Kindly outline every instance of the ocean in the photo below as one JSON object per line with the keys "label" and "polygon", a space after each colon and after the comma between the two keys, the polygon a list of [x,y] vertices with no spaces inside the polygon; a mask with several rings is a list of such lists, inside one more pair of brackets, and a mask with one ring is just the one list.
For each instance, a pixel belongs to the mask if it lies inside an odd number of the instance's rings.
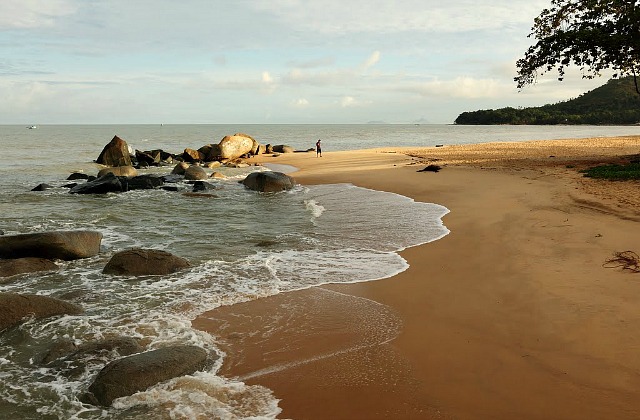
{"label": "ocean", "polygon": [[[216,337],[191,328],[191,320],[208,309],[322,284],[360,282],[390,277],[408,267],[397,251],[436,240],[449,233],[441,218],[450,211],[437,203],[421,203],[400,195],[361,188],[349,184],[298,186],[291,191],[275,194],[262,194],[246,190],[238,182],[252,171],[270,168],[221,168],[227,179],[209,181],[216,185],[215,197],[187,197],[188,185],[180,184],[180,191],[148,190],[94,196],[69,194],[64,185],[69,174],[78,170],[94,175],[99,168],[92,162],[115,134],[121,137],[133,148],[141,150],[162,149],[174,153],[220,141],[225,135],[243,131],[264,144],[287,144],[299,150],[309,149],[321,138],[324,151],[394,146],[417,146],[628,135],[640,135],[640,127],[538,126],[364,125],[46,125],[31,129],[21,126],[0,126],[0,232],[11,234],[59,230],[98,230],[104,235],[100,255],[88,259],[58,263],[59,271],[0,278],[0,292],[37,293],[67,299],[84,307],[85,314],[27,321],[19,326],[0,333],[0,418],[23,419],[129,419],[168,418],[274,419],[279,412],[278,401],[269,389],[216,375],[225,356],[218,346]],[[105,364],[120,357],[116,352],[85,356],[82,369],[43,365],[39,360],[53,342],[64,339],[80,344],[117,336],[135,337],[148,351],[172,344],[195,344],[221,357],[212,369],[155,386],[144,392],[117,400],[109,409],[82,404],[78,399]],[[113,253],[135,247],[162,249],[190,260],[192,268],[173,275],[130,278],[104,275],[102,269]],[[140,173],[170,173],[171,167],[146,169]],[[42,182],[54,187],[41,193],[30,190]]]}

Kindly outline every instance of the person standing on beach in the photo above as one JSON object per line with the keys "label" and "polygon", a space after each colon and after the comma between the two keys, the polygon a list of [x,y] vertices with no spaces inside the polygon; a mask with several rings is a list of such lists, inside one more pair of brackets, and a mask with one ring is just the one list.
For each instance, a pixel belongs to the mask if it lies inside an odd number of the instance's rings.
{"label": "person standing on beach", "polygon": [[316,147],[317,157],[322,157],[321,145],[321,141],[319,138],[316,143]]}

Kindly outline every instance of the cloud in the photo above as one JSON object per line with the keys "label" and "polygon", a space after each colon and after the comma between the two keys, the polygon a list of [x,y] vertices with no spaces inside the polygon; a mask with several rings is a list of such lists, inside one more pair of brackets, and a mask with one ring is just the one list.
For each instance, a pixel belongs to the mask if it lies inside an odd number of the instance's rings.
{"label": "cloud", "polygon": [[313,68],[326,67],[335,64],[335,57],[323,57],[306,61],[292,61],[288,63],[289,67],[303,69],[309,69]]}
{"label": "cloud", "polygon": [[350,96],[345,96],[341,98],[340,102],[340,106],[343,108],[349,108],[360,107],[365,106],[371,104],[371,103],[372,102],[368,101],[359,100],[354,97]]}
{"label": "cloud", "polygon": [[374,51],[370,56],[364,63],[363,65],[363,69],[366,70],[378,63],[381,55],[379,51]]}
{"label": "cloud", "polygon": [[300,108],[305,108],[309,106],[309,102],[307,99],[303,98],[298,98],[300,99],[295,100],[293,104],[295,107]]}
{"label": "cloud", "polygon": [[0,29],[24,29],[44,27],[48,27],[54,25],[57,19],[69,15],[74,14],[78,9],[74,1],[70,0],[2,0],[0,3]]}

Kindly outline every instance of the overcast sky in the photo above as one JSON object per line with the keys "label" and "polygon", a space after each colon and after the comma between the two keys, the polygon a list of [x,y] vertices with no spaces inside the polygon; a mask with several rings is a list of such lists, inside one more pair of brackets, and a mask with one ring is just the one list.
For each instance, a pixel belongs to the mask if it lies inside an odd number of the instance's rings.
{"label": "overcast sky", "polygon": [[578,73],[570,72],[564,83],[557,82],[553,76],[519,93],[513,81],[516,61],[533,41],[527,38],[534,19],[550,0],[269,0],[0,0],[0,124],[102,123],[360,123],[379,121],[391,123],[452,123],[460,112],[477,109],[537,105],[569,99],[606,82],[604,78],[593,81],[583,81]]}

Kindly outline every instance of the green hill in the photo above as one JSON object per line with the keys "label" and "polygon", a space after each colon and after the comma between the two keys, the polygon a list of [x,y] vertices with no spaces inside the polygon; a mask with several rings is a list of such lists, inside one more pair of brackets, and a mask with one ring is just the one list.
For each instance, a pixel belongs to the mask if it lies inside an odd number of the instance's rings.
{"label": "green hill", "polygon": [[454,123],[465,125],[498,125],[502,124],[523,125],[583,124],[600,125],[621,125],[640,124],[640,97],[635,90],[633,76],[619,79],[611,79],[605,84],[574,99],[540,107],[514,108],[510,107],[493,110],[494,109],[464,112],[457,117]]}

